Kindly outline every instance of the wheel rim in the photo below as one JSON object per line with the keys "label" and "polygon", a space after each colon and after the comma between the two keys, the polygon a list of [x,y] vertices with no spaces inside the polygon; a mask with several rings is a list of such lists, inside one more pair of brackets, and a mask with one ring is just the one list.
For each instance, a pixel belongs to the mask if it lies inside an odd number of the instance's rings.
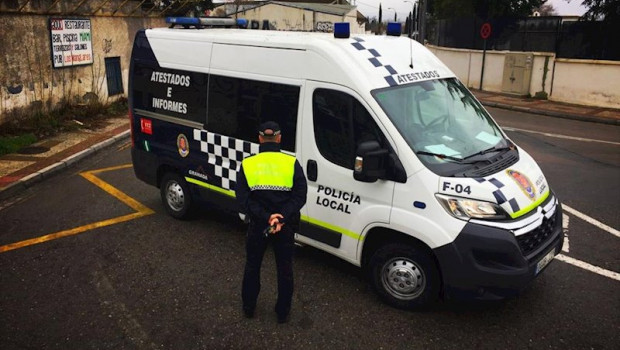
{"label": "wheel rim", "polygon": [[410,259],[400,257],[394,258],[385,263],[382,268],[381,277],[382,282],[385,289],[391,296],[403,300],[411,300],[416,298],[421,295],[425,288],[426,284],[426,279],[423,271],[420,266]]}
{"label": "wheel rim", "polygon": [[170,208],[176,212],[178,212],[182,210],[185,204],[185,197],[183,189],[179,183],[175,181],[169,181],[166,190],[166,197],[167,203]]}

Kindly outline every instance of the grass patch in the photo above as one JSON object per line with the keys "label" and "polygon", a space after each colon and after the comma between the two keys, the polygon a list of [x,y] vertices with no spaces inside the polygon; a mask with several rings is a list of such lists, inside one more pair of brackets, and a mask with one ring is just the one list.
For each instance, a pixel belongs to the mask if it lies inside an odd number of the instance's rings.
{"label": "grass patch", "polygon": [[11,153],[15,153],[20,149],[27,146],[31,145],[37,141],[37,137],[32,133],[25,134],[16,136],[0,136],[0,156]]}

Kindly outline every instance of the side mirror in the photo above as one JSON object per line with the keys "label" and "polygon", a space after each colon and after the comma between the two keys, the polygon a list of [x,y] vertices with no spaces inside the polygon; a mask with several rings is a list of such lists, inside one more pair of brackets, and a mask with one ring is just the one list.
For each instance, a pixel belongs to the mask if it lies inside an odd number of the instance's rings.
{"label": "side mirror", "polygon": [[374,182],[380,178],[385,178],[386,174],[387,162],[389,152],[385,149],[382,149],[380,145],[377,141],[367,141],[360,144],[357,148],[353,175],[355,180],[366,182]]}

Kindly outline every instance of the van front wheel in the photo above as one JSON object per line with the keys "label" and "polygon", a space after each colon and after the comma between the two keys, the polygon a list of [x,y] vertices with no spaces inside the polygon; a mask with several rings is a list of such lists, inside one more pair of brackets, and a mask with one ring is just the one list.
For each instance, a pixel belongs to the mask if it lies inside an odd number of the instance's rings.
{"label": "van front wheel", "polygon": [[410,245],[396,244],[388,244],[377,250],[370,260],[370,269],[373,286],[379,295],[389,304],[402,309],[417,309],[429,305],[437,299],[440,285],[439,272],[430,254],[423,250]]}
{"label": "van front wheel", "polygon": [[168,214],[177,219],[187,219],[191,214],[191,208],[192,202],[187,183],[178,174],[169,172],[163,176],[160,186],[161,199]]}

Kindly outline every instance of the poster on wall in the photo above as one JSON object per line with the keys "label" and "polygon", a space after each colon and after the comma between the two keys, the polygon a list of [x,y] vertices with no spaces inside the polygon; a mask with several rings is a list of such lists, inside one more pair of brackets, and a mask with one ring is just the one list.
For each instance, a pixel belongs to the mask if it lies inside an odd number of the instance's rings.
{"label": "poster on wall", "polygon": [[92,64],[93,62],[92,37],[91,34],[91,23],[90,19],[72,19],[50,18],[50,28],[51,48],[53,68]]}

